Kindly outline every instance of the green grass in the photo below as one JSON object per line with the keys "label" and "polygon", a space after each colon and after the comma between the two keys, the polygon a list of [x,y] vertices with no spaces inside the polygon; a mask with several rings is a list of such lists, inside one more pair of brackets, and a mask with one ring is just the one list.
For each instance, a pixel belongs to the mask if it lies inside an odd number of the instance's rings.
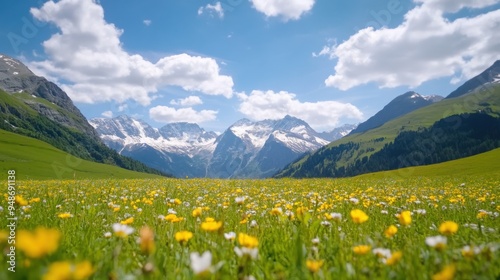
{"label": "green grass", "polygon": [[[500,275],[500,226],[499,220],[500,176],[463,176],[458,174],[452,178],[424,178],[410,177],[397,180],[357,178],[339,179],[220,180],[212,179],[180,179],[19,181],[15,190],[18,197],[14,213],[17,218],[16,273],[9,272],[6,254],[0,254],[0,279],[25,280],[52,279],[85,279],[92,274],[91,279],[181,280],[188,279],[309,279],[313,280],[354,279],[396,279],[429,280],[448,267],[455,267],[454,277],[434,279],[497,279]],[[0,250],[7,253],[8,200],[2,199],[0,203],[4,210],[0,217],[0,223],[6,226],[0,232]],[[206,271],[197,276],[192,267],[191,253],[209,253],[212,257],[205,267]],[[440,249],[427,244],[426,238],[446,235],[447,245]],[[369,219],[359,224],[351,216],[353,210],[362,210]],[[133,230],[125,237],[113,231],[124,224]],[[192,238],[181,242],[175,235],[182,231],[190,231]],[[214,231],[208,231],[204,224],[208,217],[216,220]],[[87,264],[72,267],[83,277],[74,278],[64,273],[71,274],[71,264]],[[370,246],[365,254],[357,254],[353,249],[360,245]],[[440,229],[445,220],[459,227],[451,230]],[[234,252],[245,248],[256,255],[239,256]],[[411,221],[396,216],[404,211],[412,212]],[[307,266],[308,261],[315,261],[322,265],[316,270]],[[238,237],[242,232],[254,238],[249,243]],[[391,225],[398,231],[389,237],[384,233]],[[235,232],[236,240],[228,240],[223,233]],[[50,228],[54,233],[44,233],[39,227]],[[376,251],[383,251],[387,254],[377,256]],[[402,256],[397,261],[390,256]],[[57,272],[59,277],[47,277]],[[0,195],[7,195],[6,189]]]}
{"label": "green grass", "polygon": [[500,149],[496,149],[491,151],[465,158],[441,163],[424,166],[411,167],[394,170],[365,174],[355,177],[358,178],[377,179],[385,178],[424,177],[447,176],[454,176],[458,175],[463,176],[489,176],[496,175],[500,176]]}
{"label": "green grass", "polygon": [[62,151],[44,142],[38,140],[2,130],[0,130],[0,172],[7,175],[7,170],[15,170],[19,179],[71,179],[125,178],[158,178],[158,176],[126,170],[121,168],[109,165],[92,162],[80,159]]}

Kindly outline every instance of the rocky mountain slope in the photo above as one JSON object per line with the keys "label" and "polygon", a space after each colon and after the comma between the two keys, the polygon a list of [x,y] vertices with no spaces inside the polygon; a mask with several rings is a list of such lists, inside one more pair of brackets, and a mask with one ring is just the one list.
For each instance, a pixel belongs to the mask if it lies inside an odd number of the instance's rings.
{"label": "rocky mountain slope", "polygon": [[218,136],[215,132],[207,132],[196,124],[184,123],[171,123],[157,129],[144,122],[125,116],[120,116],[112,119],[98,118],[90,121],[106,144],[120,153],[139,160],[152,167],[174,175],[180,177],[246,178],[266,177],[270,176],[301,155],[324,146],[338,137],[349,133],[353,126],[347,126],[325,133],[317,133],[305,121],[289,116],[279,120],[267,120],[254,122],[246,119],[239,120]]}

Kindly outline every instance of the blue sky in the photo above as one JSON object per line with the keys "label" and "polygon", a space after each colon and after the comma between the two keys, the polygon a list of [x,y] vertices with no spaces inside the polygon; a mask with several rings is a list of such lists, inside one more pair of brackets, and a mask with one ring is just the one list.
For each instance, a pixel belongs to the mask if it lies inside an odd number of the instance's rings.
{"label": "blue sky", "polygon": [[381,1],[359,0],[346,1],[330,0],[239,0],[204,1],[196,0],[99,0],[20,1],[4,0],[0,5],[2,43],[0,52],[22,60],[36,73],[56,82],[66,91],[87,118],[126,114],[143,120],[158,128],[169,122],[185,121],[198,123],[207,130],[222,131],[240,118],[256,120],[280,118],[288,114],[304,119],[319,131],[328,130],[346,123],[356,123],[367,119],[395,97],[411,89],[425,95],[437,94],[445,96],[465,81],[488,67],[500,57],[500,0],[385,0]]}

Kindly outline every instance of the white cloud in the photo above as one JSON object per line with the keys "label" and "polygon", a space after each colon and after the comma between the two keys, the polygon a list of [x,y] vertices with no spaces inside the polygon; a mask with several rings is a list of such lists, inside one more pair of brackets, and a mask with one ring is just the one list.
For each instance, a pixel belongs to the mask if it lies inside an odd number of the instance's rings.
{"label": "white cloud", "polygon": [[[404,85],[412,87],[416,87],[426,81],[443,77],[459,76],[460,81],[472,77],[491,65],[495,60],[499,59],[500,39],[500,9],[478,15],[474,17],[459,17],[453,20],[446,19],[445,14],[456,12],[464,8],[481,8],[500,2],[500,0],[470,0],[460,1],[438,0],[413,0],[419,5],[406,13],[403,23],[394,28],[387,28],[375,29],[371,27],[360,30],[338,46],[325,46],[320,54],[338,59],[335,69],[335,73],[326,79],[325,84],[343,90],[347,90],[355,86],[372,82],[376,83],[381,87],[395,87]],[[451,81],[458,82],[456,77]]]}
{"label": "white cloud", "polygon": [[170,86],[178,86],[187,91],[198,91],[205,94],[214,95],[220,95],[230,98],[233,92],[233,79],[229,76],[221,75],[219,66],[215,59],[211,58],[181,54],[164,57],[155,63],[148,61],[141,56],[127,53],[122,47],[120,36],[124,32],[112,24],[105,21],[103,8],[92,0],[63,0],[56,2],[48,1],[40,9],[32,8],[31,12],[36,19],[55,24],[61,31],[43,43],[44,50],[48,57],[46,61],[32,62],[30,65],[36,72],[56,77],[65,82],[61,85],[74,101],[89,103],[112,101],[122,103],[129,99],[134,100],[143,105],[148,105],[159,88]]}
{"label": "white cloud", "polygon": [[339,120],[346,118],[357,120],[361,120],[363,116],[362,112],[352,104],[333,101],[302,102],[297,99],[295,94],[284,91],[277,92],[271,91],[263,91],[255,90],[249,95],[242,93],[236,94],[241,102],[239,111],[248,117],[255,120],[274,119],[280,119],[287,115],[298,117],[317,129],[330,129],[335,127],[339,124]]}
{"label": "white cloud", "polygon": [[128,109],[128,105],[126,104],[120,104],[118,107],[118,111],[121,112],[126,111],[124,110]]}
{"label": "white cloud", "polygon": [[190,96],[183,99],[171,100],[170,103],[172,105],[177,105],[185,107],[189,107],[203,104],[203,102],[200,97],[196,96]]}
{"label": "white cloud", "polygon": [[211,110],[205,110],[197,111],[190,107],[177,109],[165,106],[157,106],[150,109],[149,112],[150,118],[158,122],[168,123],[177,122],[201,123],[209,121],[215,120],[218,112]]}
{"label": "white cloud", "polygon": [[206,11],[212,15],[214,14],[218,16],[219,18],[223,18],[224,16],[224,11],[220,2],[216,2],[214,5],[210,4],[207,4],[207,5],[203,7],[203,6],[198,9],[198,15],[201,15]]}
{"label": "white cloud", "polygon": [[101,115],[107,118],[112,118],[113,116],[113,112],[111,111],[106,111],[101,114]]}
{"label": "white cloud", "polygon": [[315,0],[251,0],[255,9],[260,12],[264,14],[268,17],[281,17],[287,20],[296,20],[300,18],[303,14],[311,10],[315,3]]}
{"label": "white cloud", "polygon": [[144,19],[146,20],[143,20],[144,25],[149,26],[152,24],[152,21],[148,19]]}

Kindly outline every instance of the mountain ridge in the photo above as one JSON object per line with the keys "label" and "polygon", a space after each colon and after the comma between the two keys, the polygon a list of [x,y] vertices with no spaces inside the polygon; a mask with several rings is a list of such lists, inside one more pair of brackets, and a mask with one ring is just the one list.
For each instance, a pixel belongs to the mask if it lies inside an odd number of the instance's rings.
{"label": "mountain ridge", "polygon": [[[94,127],[106,145],[121,153],[151,165],[180,177],[214,177],[218,178],[243,177],[262,177],[269,176],[297,157],[329,143],[335,138],[346,134],[355,126],[349,125],[343,126],[343,130],[335,129],[329,132],[318,133],[303,120],[290,116],[277,120],[252,121],[248,119],[240,119],[227,128],[223,133],[219,134],[212,131],[206,131],[197,124],[184,122],[167,124],[160,128],[154,128],[142,121],[134,119],[128,116],[120,116],[113,118],[93,118],[88,122]],[[266,153],[272,153],[276,149],[280,150],[284,160],[278,161],[274,160],[274,156]],[[262,165],[268,166],[261,170]],[[325,135],[332,137],[327,139]]]}

